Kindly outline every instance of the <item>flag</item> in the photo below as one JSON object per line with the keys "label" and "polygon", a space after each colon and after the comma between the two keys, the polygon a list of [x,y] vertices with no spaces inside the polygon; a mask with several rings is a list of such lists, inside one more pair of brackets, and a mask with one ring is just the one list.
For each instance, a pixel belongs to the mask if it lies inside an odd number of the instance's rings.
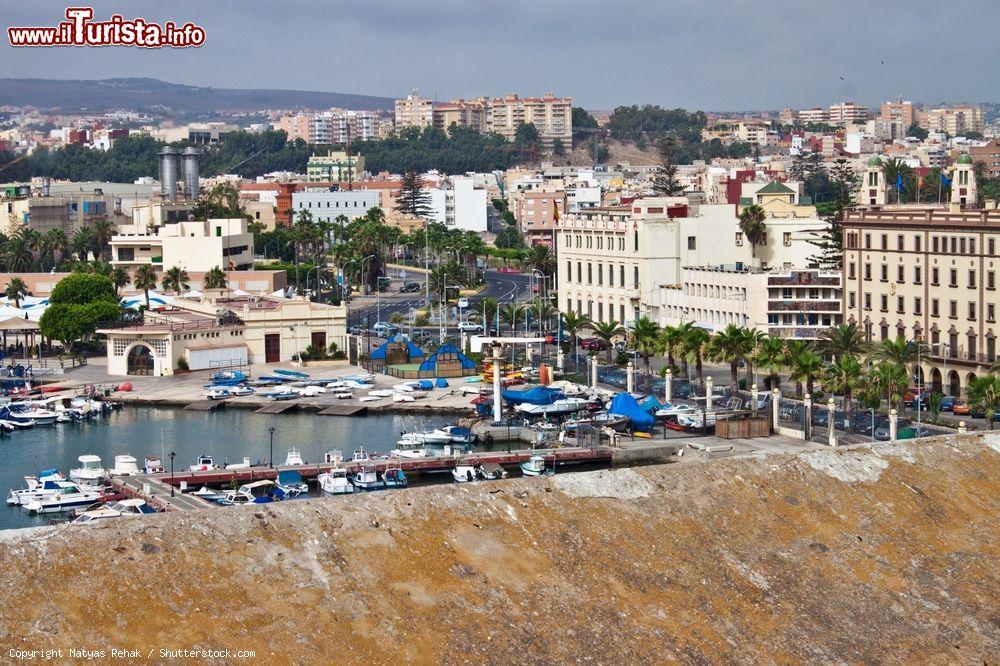
{"label": "flag", "polygon": [[899,192],[905,192],[905,189],[902,174],[897,174],[896,187]]}
{"label": "flag", "polygon": [[941,184],[948,187],[952,186],[952,179],[945,175],[946,174],[942,171],[940,175]]}
{"label": "flag", "polygon": [[553,222],[557,224],[560,218],[559,211],[557,204],[555,200],[553,200]]}
{"label": "flag", "polygon": [[230,258],[229,261],[228,266],[228,270],[233,271],[231,270],[235,270],[235,266],[234,262],[232,258]]}

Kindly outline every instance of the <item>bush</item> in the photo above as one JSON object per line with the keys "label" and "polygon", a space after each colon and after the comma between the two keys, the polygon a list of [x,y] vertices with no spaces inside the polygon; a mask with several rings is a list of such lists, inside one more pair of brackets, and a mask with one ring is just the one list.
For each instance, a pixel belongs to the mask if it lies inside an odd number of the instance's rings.
{"label": "bush", "polygon": [[177,362],[177,369],[183,371],[189,371],[189,366],[188,362],[185,357],[180,357]]}
{"label": "bush", "polygon": [[429,323],[429,316],[425,313],[420,313],[415,317],[414,322],[414,326],[427,326]]}

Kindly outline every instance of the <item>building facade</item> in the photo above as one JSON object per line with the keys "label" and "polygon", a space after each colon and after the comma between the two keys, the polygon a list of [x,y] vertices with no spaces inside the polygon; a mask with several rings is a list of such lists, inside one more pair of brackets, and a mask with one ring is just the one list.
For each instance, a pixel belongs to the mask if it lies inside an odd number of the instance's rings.
{"label": "building facade", "polygon": [[330,151],[325,155],[312,155],[307,162],[307,178],[308,182],[359,181],[363,177],[365,165],[363,155],[349,155],[344,151]]}
{"label": "building facade", "polygon": [[244,218],[178,222],[161,226],[151,233],[148,228],[134,225],[120,228],[119,233],[111,238],[112,265],[132,269],[145,264],[161,269],[177,266],[189,271],[209,271],[215,266],[227,271],[253,268],[254,235],[248,232],[248,221]]}
{"label": "building facade", "polygon": [[345,216],[349,221],[366,214],[369,209],[380,205],[379,192],[372,190],[324,190],[317,191],[293,192],[292,197],[292,207],[295,215],[304,210],[311,213],[314,221],[337,222],[339,217]]}
{"label": "building facade", "polygon": [[420,97],[418,90],[414,88],[406,98],[395,100],[394,112],[395,126],[397,130],[407,127],[415,127],[422,129],[433,125],[433,104],[432,100]]}

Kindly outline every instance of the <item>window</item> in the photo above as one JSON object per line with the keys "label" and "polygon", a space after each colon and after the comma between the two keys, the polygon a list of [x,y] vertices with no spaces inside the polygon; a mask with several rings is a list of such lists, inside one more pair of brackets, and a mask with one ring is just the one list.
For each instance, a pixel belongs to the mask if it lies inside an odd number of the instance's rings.
{"label": "window", "polygon": [[848,297],[848,303],[849,303],[848,307],[852,309],[856,306],[856,296],[855,292],[849,292]]}
{"label": "window", "polygon": [[619,268],[619,282],[622,287],[625,287],[626,284],[625,279],[625,270],[622,264]]}
{"label": "window", "polygon": [[958,285],[957,273],[957,269],[950,269],[950,287],[957,287]]}
{"label": "window", "polygon": [[939,300],[935,298],[936,299],[931,299],[931,317],[939,317]]}
{"label": "window", "polygon": [[905,301],[904,297],[900,296],[897,299],[897,313],[905,313]]}
{"label": "window", "polygon": [[870,263],[866,263],[864,267],[864,279],[867,280],[871,280],[871,265]]}
{"label": "window", "polygon": [[592,264],[588,261],[587,268],[587,282],[588,284],[592,284],[593,279],[593,275]]}
{"label": "window", "polygon": [[637,290],[639,287],[639,267],[635,265],[634,270],[634,286]]}
{"label": "window", "polygon": [[969,335],[967,338],[967,342],[968,360],[976,360],[977,342],[977,337],[974,335]]}
{"label": "window", "polygon": [[918,285],[922,283],[922,270],[920,266],[914,266],[914,284]]}
{"label": "window", "polygon": [[897,235],[897,250],[901,252],[905,250],[905,243],[903,235]]}
{"label": "window", "polygon": [[939,269],[933,266],[931,274],[931,285],[935,286],[939,285]]}
{"label": "window", "polygon": [[865,293],[864,296],[864,304],[865,310],[870,310],[872,309],[871,302],[871,294],[869,293]]}
{"label": "window", "polygon": [[849,279],[855,279],[855,263],[852,262],[848,264],[848,275]]}
{"label": "window", "polygon": [[974,321],[976,318],[976,302],[968,302],[968,319]]}
{"label": "window", "polygon": [[919,297],[914,297],[914,315],[922,315],[922,299]]}
{"label": "window", "polygon": [[969,250],[970,254],[975,254],[976,252],[976,242],[975,238],[970,238],[969,241]]}
{"label": "window", "polygon": [[871,249],[871,234],[866,232],[865,237],[865,249]]}
{"label": "window", "polygon": [[988,250],[987,253],[991,256],[995,254],[995,239],[990,237],[987,241],[987,246]]}
{"label": "window", "polygon": [[995,271],[987,271],[986,275],[987,277],[986,284],[986,288],[991,290],[995,289]]}
{"label": "window", "polygon": [[888,267],[886,264],[882,264],[881,269],[881,276],[880,280],[883,282],[888,282]]}
{"label": "window", "polygon": [[886,234],[881,234],[881,249],[883,250],[887,250],[888,248],[888,235]]}
{"label": "window", "polygon": [[884,294],[880,296],[880,309],[883,313],[888,311],[888,296]]}
{"label": "window", "polygon": [[118,260],[122,262],[129,262],[134,261],[135,257],[134,256],[135,251],[134,248],[129,248],[120,247],[118,250]]}
{"label": "window", "polygon": [[687,236],[687,246],[688,250],[696,250],[696,236]]}
{"label": "window", "polygon": [[962,255],[966,253],[966,240],[963,236],[959,241],[960,248],[959,251]]}
{"label": "window", "polygon": [[598,285],[603,286],[603,264],[598,264],[598,276],[597,283]]}
{"label": "window", "polygon": [[914,238],[914,247],[915,251],[920,252],[922,249],[922,237],[917,234]]}
{"label": "window", "polygon": [[939,251],[939,241],[938,236],[933,236],[932,239],[932,252],[934,253],[938,253]]}
{"label": "window", "polygon": [[990,303],[986,305],[987,322],[991,323],[995,323],[995,304]]}
{"label": "window", "polygon": [[582,263],[578,261],[577,264],[577,277],[576,282],[582,284]]}
{"label": "window", "polygon": [[792,236],[791,232],[783,232],[783,242],[784,246],[791,246],[792,242]]}
{"label": "window", "polygon": [[742,246],[743,244],[743,233],[741,232],[736,232],[735,235],[735,242],[736,246]]}
{"label": "window", "polygon": [[609,286],[614,287],[615,283],[614,276],[614,269],[613,265],[609,265],[608,275],[609,277]]}
{"label": "window", "polygon": [[976,270],[969,270],[968,279],[968,287],[973,289],[977,287],[976,278]]}
{"label": "window", "polygon": [[[957,244],[957,240],[955,237],[951,237],[950,240],[950,252],[951,254],[955,254],[957,250],[956,248]],[[963,240],[963,244],[964,246],[964,242]]]}
{"label": "window", "polygon": [[949,317],[953,319],[957,319],[957,301],[951,300],[949,303]]}
{"label": "window", "polygon": [[572,280],[572,263],[571,261],[567,261],[567,270],[566,274],[567,278],[567,282]]}
{"label": "window", "polygon": [[897,283],[902,283],[905,281],[904,270],[905,270],[903,265],[899,265],[897,268]]}

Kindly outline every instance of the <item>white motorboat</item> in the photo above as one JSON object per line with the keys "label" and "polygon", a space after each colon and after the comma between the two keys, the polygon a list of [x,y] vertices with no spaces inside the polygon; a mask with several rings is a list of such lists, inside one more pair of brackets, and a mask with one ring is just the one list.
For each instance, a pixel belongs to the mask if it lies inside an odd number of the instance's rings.
{"label": "white motorboat", "polygon": [[349,494],[354,492],[354,487],[349,480],[346,468],[338,466],[318,475],[317,480],[323,492],[332,495]]}
{"label": "white motorboat", "polygon": [[661,418],[678,417],[682,415],[691,414],[699,410],[695,407],[691,405],[675,403],[668,403],[654,413],[655,418]]}
{"label": "white motorboat", "polygon": [[475,481],[492,480],[504,479],[508,476],[507,472],[501,465],[494,463],[479,463],[474,465],[470,464],[461,464],[452,470],[452,475],[456,482],[463,483]]}
{"label": "white motorboat", "polygon": [[688,428],[702,428],[706,422],[709,427],[716,425],[717,416],[716,412],[709,412],[705,414],[699,411],[694,412],[681,415],[677,417],[677,422],[680,426]]}
{"label": "white motorboat", "polygon": [[29,429],[35,427],[36,423],[32,420],[6,420],[0,419],[0,423],[4,424],[4,430],[11,431],[8,428],[16,430],[21,429]]}
{"label": "white motorboat", "polygon": [[102,485],[108,471],[102,467],[102,462],[100,457],[95,455],[82,455],[77,458],[82,467],[70,470],[70,479],[83,485],[92,486]]}
{"label": "white motorboat", "polygon": [[470,444],[475,442],[476,436],[469,428],[461,426],[449,425],[434,430],[433,432],[442,436],[446,435],[449,441],[455,443]]}
{"label": "white motorboat", "polygon": [[394,391],[387,389],[381,389],[369,391],[368,395],[380,398],[391,397],[394,395]]}
{"label": "white motorboat", "polygon": [[58,413],[45,409],[39,409],[34,407],[29,403],[12,403],[0,410],[0,418],[10,421],[19,422],[25,422],[30,421],[37,425],[50,425],[55,423],[58,417]]}
{"label": "white motorboat", "polygon": [[442,429],[436,429],[428,432],[416,433],[402,433],[400,441],[409,441],[424,444],[435,444],[440,445],[449,443],[453,440],[450,433],[446,432]]}
{"label": "white motorboat", "polygon": [[352,456],[352,462],[365,462],[371,460],[369,455],[364,449],[362,445],[359,449],[355,450]]}
{"label": "white motorboat", "polygon": [[399,488],[406,487],[409,482],[405,474],[398,462],[388,464],[381,476],[383,484],[386,488]]}
{"label": "white motorboat", "polygon": [[142,499],[129,498],[102,507],[81,512],[72,522],[77,524],[90,523],[106,519],[140,516],[155,513],[154,509]]}
{"label": "white motorboat", "polygon": [[353,393],[348,390],[338,390],[334,392],[334,397],[337,399],[353,399]]}
{"label": "white motorboat", "polygon": [[401,458],[425,458],[429,456],[429,452],[420,443],[410,440],[401,440],[396,443],[396,448],[390,451],[390,454]]}
{"label": "white motorboat", "polygon": [[380,489],[384,487],[384,482],[379,478],[374,464],[366,464],[361,466],[357,472],[349,478],[357,490],[367,491]]}
{"label": "white motorboat", "polygon": [[251,466],[251,461],[249,457],[244,457],[241,462],[232,463],[228,463],[224,466],[226,470],[244,469],[249,469]]}
{"label": "white motorboat", "polygon": [[229,392],[234,396],[239,396],[252,395],[256,393],[256,390],[252,386],[242,385],[237,385],[228,387]]}
{"label": "white motorboat", "polygon": [[77,406],[78,401],[71,396],[66,395],[62,396],[52,396],[44,399],[34,400],[29,403],[30,409],[46,411],[52,412],[56,414],[56,421],[61,423],[66,422],[82,420],[84,417],[82,409]]}
{"label": "white motorboat", "polygon": [[160,458],[156,456],[146,456],[144,460],[144,470],[146,474],[163,473],[165,470]]}
{"label": "white motorboat", "polygon": [[382,397],[378,396],[366,395],[368,396],[363,396],[359,398],[359,402],[363,402],[362,403],[378,401],[383,399]]}
{"label": "white motorboat", "polygon": [[414,402],[415,400],[414,396],[409,394],[401,393],[393,393],[392,398],[393,403],[399,403],[403,402],[407,403]]}
{"label": "white motorboat", "polygon": [[412,392],[417,388],[411,383],[401,383],[393,386],[393,390],[397,392]]}
{"label": "white motorboat", "polygon": [[452,476],[456,482],[461,483],[471,482],[476,480],[476,466],[469,464],[462,464],[455,467],[452,471]]}
{"label": "white motorboat", "polygon": [[20,505],[44,495],[56,492],[60,489],[59,483],[66,481],[62,474],[54,469],[42,471],[38,477],[24,476],[27,487],[22,489],[11,489],[7,498],[7,505]]}
{"label": "white motorboat", "polygon": [[22,507],[30,513],[38,514],[43,513],[58,513],[87,506],[101,500],[103,496],[103,491],[95,488],[88,488],[74,482],[58,481],[54,482],[58,488],[53,492],[46,493],[22,503]]}
{"label": "white motorboat", "polygon": [[196,491],[189,493],[191,495],[205,500],[210,502],[214,502],[225,497],[224,493],[210,489],[206,486],[203,486]]}
{"label": "white motorboat", "polygon": [[288,451],[284,465],[287,466],[301,466],[305,464],[298,449],[293,448]]}
{"label": "white motorboat", "polygon": [[306,397],[314,397],[320,394],[326,393],[328,390],[320,386],[310,385],[309,386],[299,387],[293,387],[293,390],[301,396]]}
{"label": "white motorboat", "polygon": [[515,408],[515,410],[528,415],[547,416],[572,413],[584,409],[590,402],[587,398],[569,397],[558,400],[550,404],[540,405],[525,403],[518,404]]}
{"label": "white motorboat", "polygon": [[526,476],[538,476],[554,474],[554,470],[548,467],[543,456],[539,455],[532,455],[528,461],[520,463],[521,472]]}
{"label": "white motorboat", "polygon": [[194,472],[199,471],[209,471],[218,469],[214,462],[214,457],[207,455],[203,455],[198,457],[198,463],[194,465],[189,466],[188,470]]}
{"label": "white motorboat", "polygon": [[114,467],[108,473],[113,476],[124,476],[139,475],[141,472],[138,466],[136,458],[130,455],[116,455],[114,461]]}
{"label": "white motorboat", "polygon": [[276,497],[274,491],[275,482],[268,480],[260,480],[251,483],[242,485],[236,490],[226,492],[221,499],[216,500],[218,504],[225,506],[232,506],[267,503],[275,501]]}
{"label": "white motorboat", "polygon": [[229,388],[213,388],[205,392],[204,395],[208,400],[220,400],[227,399],[233,396]]}

